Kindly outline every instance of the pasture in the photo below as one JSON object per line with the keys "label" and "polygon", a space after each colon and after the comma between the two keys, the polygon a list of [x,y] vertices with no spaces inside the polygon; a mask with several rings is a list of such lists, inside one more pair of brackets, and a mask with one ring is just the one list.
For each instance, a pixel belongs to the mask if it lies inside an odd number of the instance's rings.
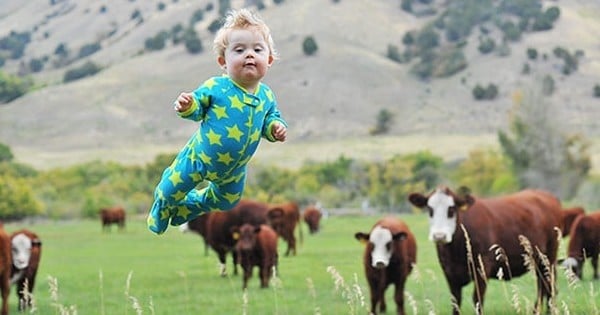
{"label": "pasture", "polygon": [[[378,217],[346,216],[323,219],[321,233],[309,235],[306,225],[302,222],[303,240],[295,257],[286,257],[282,255],[286,248],[284,242],[279,242],[279,274],[267,289],[260,289],[256,269],[248,284],[248,291],[242,291],[241,274],[233,277],[230,256],[227,266],[230,276],[220,277],[216,255],[211,251],[205,257],[203,242],[198,234],[184,234],[172,227],[162,236],[154,236],[146,228],[144,219],[128,220],[125,232],[119,232],[114,225],[109,233],[103,233],[99,220],[36,223],[32,225],[11,223],[4,226],[9,233],[24,226],[34,231],[41,237],[43,244],[41,264],[34,293],[35,307],[33,314],[314,314],[367,314],[370,306],[368,288],[364,278],[362,262],[363,245],[353,238],[356,231],[368,232]],[[418,249],[417,266],[406,282],[406,314],[450,314],[450,295],[433,246],[426,238],[428,226],[427,215],[401,215],[416,236]],[[534,278],[530,274],[509,282],[490,280],[484,311],[488,314],[531,314],[535,292]],[[561,269],[558,273],[558,289],[557,310],[562,314],[600,314],[599,281],[591,281],[591,268],[589,262],[585,265],[583,281],[570,281]],[[471,302],[472,283],[463,290],[462,314],[474,314]],[[389,314],[395,313],[391,287],[386,293]],[[16,313],[17,301],[13,286],[10,297],[10,313]],[[566,243],[562,243],[558,257],[564,257]]]}

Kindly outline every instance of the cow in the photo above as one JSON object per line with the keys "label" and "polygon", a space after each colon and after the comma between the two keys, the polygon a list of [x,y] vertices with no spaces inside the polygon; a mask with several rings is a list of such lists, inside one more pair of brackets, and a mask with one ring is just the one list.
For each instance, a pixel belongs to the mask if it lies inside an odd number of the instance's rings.
{"label": "cow", "polygon": [[7,234],[3,227],[3,223],[0,223],[0,293],[2,300],[2,306],[0,311],[0,315],[7,315],[9,308],[8,304],[10,289],[10,280],[12,261],[12,254],[9,234]]}
{"label": "cow", "polygon": [[309,206],[304,210],[303,215],[303,219],[307,226],[308,226],[310,234],[314,234],[318,232],[320,228],[320,221],[322,217],[322,213],[321,212],[317,207],[313,206]]}
{"label": "cow", "polygon": [[268,288],[271,277],[278,264],[278,253],[277,251],[278,237],[277,233],[268,225],[264,224],[256,226],[251,224],[246,223],[241,226],[232,228],[232,237],[237,240],[235,248],[237,254],[238,264],[243,268],[243,281],[242,288],[246,290],[248,281],[251,277],[254,266],[259,268],[260,288]]}
{"label": "cow", "polygon": [[417,252],[416,242],[414,236],[411,232],[406,224],[401,220],[392,216],[388,216],[377,221],[368,233],[359,232],[355,233],[355,238],[360,241],[366,244],[363,260],[364,268],[370,291],[371,309],[371,314],[377,314],[377,305],[382,313],[386,312],[385,294],[386,288],[392,284],[395,286],[394,298],[397,308],[397,314],[405,315],[404,304],[404,289],[406,280],[416,262]]}
{"label": "cow", "polygon": [[559,246],[558,233],[562,225],[561,204],[555,196],[547,192],[539,190],[525,190],[508,195],[490,198],[479,198],[472,195],[466,187],[461,187],[457,194],[447,187],[438,187],[428,195],[417,193],[409,194],[408,199],[412,205],[427,211],[429,215],[429,240],[435,243],[439,262],[447,279],[454,302],[452,308],[453,314],[459,314],[462,297],[462,287],[474,280],[473,302],[478,314],[483,313],[485,293],[488,279],[495,278],[506,280],[523,275],[530,269],[535,269],[537,280],[537,297],[535,305],[536,311],[541,310],[543,299],[547,301],[549,311],[550,302],[554,300],[557,250]]}
{"label": "cow", "polygon": [[586,258],[591,259],[594,279],[598,279],[598,260],[600,252],[600,211],[596,211],[588,214],[579,216],[573,223],[571,233],[571,237],[568,244],[567,253],[568,258],[562,261],[562,266],[569,269],[580,279],[582,279],[583,266]]}
{"label": "cow", "polygon": [[11,284],[16,284],[18,300],[19,302],[18,307],[19,311],[23,311],[32,306],[32,293],[35,285],[35,281],[41,257],[41,247],[42,243],[38,235],[31,231],[26,229],[22,229],[12,233],[10,237],[12,252],[12,259]]}
{"label": "cow", "polygon": [[[287,242],[287,249],[284,256],[289,256],[291,254],[295,256],[297,252],[295,232],[296,227],[299,226],[300,218],[300,212],[298,204],[295,202],[292,201],[273,205],[269,209],[267,215],[269,225],[276,231],[279,236]],[[299,233],[300,241],[302,241],[302,231],[299,227]]]}
{"label": "cow", "polygon": [[119,206],[114,206],[116,207],[103,208],[99,210],[102,226],[103,231],[110,230],[110,224],[118,224],[119,230],[123,230],[125,227],[126,213],[123,207]]}
{"label": "cow", "polygon": [[[201,216],[207,215],[206,222],[206,241],[211,248],[217,253],[221,268],[220,272],[221,276],[227,276],[226,265],[226,257],[229,252],[233,257],[233,261],[234,274],[237,275],[237,260],[234,248],[236,242],[233,238],[231,232],[231,228],[235,226],[240,226],[245,223],[249,223],[254,225],[267,224],[267,219],[266,214],[269,208],[266,203],[256,201],[248,199],[242,199],[235,207],[227,211],[214,211],[202,214]],[[190,222],[190,227],[196,222],[193,222],[200,219],[196,218]]]}
{"label": "cow", "polygon": [[562,236],[565,237],[569,235],[571,227],[576,218],[580,215],[581,215],[585,214],[585,210],[581,207],[570,207],[572,208],[563,209],[562,213],[561,211],[562,217]]}

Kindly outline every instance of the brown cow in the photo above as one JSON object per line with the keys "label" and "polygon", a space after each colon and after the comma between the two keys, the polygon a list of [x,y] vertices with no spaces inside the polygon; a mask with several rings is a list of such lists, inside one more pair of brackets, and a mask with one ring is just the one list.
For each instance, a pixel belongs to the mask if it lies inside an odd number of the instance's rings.
{"label": "brown cow", "polygon": [[208,256],[208,252],[209,246],[207,239],[207,227],[206,227],[210,213],[205,213],[199,216],[194,219],[183,224],[179,226],[179,230],[183,233],[190,231],[199,234],[202,238],[204,242],[204,248],[205,256]]}
{"label": "brown cow", "polygon": [[[558,199],[550,193],[537,190],[526,190],[505,196],[492,198],[477,198],[471,195],[465,187],[458,195],[446,187],[439,187],[427,196],[419,193],[411,193],[407,199],[415,206],[426,210],[430,217],[429,239],[436,244],[438,259],[443,270],[454,299],[453,314],[459,314],[462,297],[462,287],[475,280],[473,302],[478,314],[483,312],[484,300],[488,278],[510,279],[524,274],[531,268],[535,269],[537,278],[537,299],[535,305],[537,312],[543,307],[541,303],[544,297],[549,304],[554,298],[555,288],[556,260],[559,243],[556,230],[562,226],[561,205]],[[526,263],[524,256],[527,256],[534,265]],[[531,247],[525,246],[528,241]]]}
{"label": "brown cow", "polygon": [[22,229],[12,233],[11,237],[12,257],[12,267],[11,284],[16,284],[19,303],[18,307],[19,311],[23,311],[32,306],[32,293],[35,285],[35,281],[41,257],[41,240],[36,234],[26,229]]}
{"label": "brown cow", "polygon": [[567,250],[568,258],[562,262],[563,266],[570,269],[576,274],[578,278],[582,279],[582,273],[585,260],[587,258],[591,259],[594,279],[598,279],[598,260],[600,252],[600,210],[589,214],[577,217],[572,226],[572,231]]}
{"label": "brown cow", "polygon": [[309,229],[310,234],[314,234],[318,232],[320,228],[320,221],[322,217],[322,213],[321,212],[317,207],[313,206],[309,206],[304,210],[303,215],[304,222],[306,223]]}
{"label": "brown cow", "polygon": [[231,235],[231,228],[235,226],[240,226],[245,223],[249,223],[254,225],[258,225],[267,223],[266,214],[268,209],[268,205],[264,203],[247,199],[242,199],[233,209],[226,211],[215,211],[203,214],[208,216],[206,219],[206,241],[213,250],[217,253],[221,268],[220,272],[222,276],[226,276],[226,256],[230,251],[233,256],[233,260],[234,274],[237,274],[237,265],[236,252],[233,250],[236,242]]}
{"label": "brown cow", "polygon": [[[287,242],[287,249],[284,256],[289,256],[290,252],[295,256],[297,252],[296,243],[295,230],[300,221],[300,212],[298,204],[295,202],[287,202],[285,203],[273,205],[268,211],[267,216],[269,225],[276,231],[279,236]],[[299,228],[300,241],[302,241],[302,230]]]}
{"label": "brown cow", "polygon": [[573,207],[571,208],[563,209],[562,213],[561,211],[562,217],[562,233],[563,237],[565,237],[569,235],[571,227],[576,218],[580,215],[586,214],[583,208],[581,207]]}
{"label": "brown cow", "polygon": [[10,278],[12,262],[11,246],[10,241],[10,237],[3,228],[2,224],[0,222],[0,293],[2,300],[2,307],[0,313],[2,315],[8,315],[8,304],[10,289]]}
{"label": "brown cow", "polygon": [[356,239],[367,244],[364,253],[363,261],[367,280],[369,285],[371,301],[371,314],[377,314],[377,305],[379,305],[379,312],[386,313],[385,292],[389,285],[394,284],[395,288],[394,297],[397,308],[397,314],[405,314],[404,305],[404,289],[406,280],[416,262],[417,251],[415,238],[405,223],[397,218],[389,216],[377,221],[369,233],[365,233],[359,232],[354,235]]}
{"label": "brown cow", "polygon": [[233,236],[237,241],[235,246],[238,262],[244,271],[242,288],[246,290],[248,280],[252,275],[253,266],[259,267],[260,288],[267,288],[274,271],[277,267],[278,263],[278,254],[277,250],[278,236],[276,232],[269,226],[264,224],[257,226],[247,223],[239,227],[232,227]]}
{"label": "brown cow", "polygon": [[104,208],[100,209],[100,215],[102,226],[103,231],[110,230],[110,224],[117,224],[122,231],[125,227],[126,215],[124,208],[119,206],[114,206],[116,207]]}

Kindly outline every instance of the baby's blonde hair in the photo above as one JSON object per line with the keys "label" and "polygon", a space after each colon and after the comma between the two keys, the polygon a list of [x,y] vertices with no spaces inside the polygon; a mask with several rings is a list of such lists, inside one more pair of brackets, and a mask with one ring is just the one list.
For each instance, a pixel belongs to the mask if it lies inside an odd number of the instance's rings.
{"label": "baby's blonde hair", "polygon": [[213,49],[217,56],[225,57],[224,56],[226,48],[229,43],[228,35],[232,30],[252,28],[256,29],[264,38],[268,46],[271,55],[277,60],[278,54],[274,46],[274,42],[271,35],[270,29],[257,13],[254,12],[247,9],[241,9],[239,10],[230,10],[225,17],[224,24],[217,32],[213,43]]}

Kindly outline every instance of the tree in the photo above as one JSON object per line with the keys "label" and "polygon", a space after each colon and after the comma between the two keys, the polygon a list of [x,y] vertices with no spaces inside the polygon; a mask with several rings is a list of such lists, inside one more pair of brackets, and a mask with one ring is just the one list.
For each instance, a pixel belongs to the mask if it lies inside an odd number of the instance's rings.
{"label": "tree", "polygon": [[2,143],[0,143],[0,162],[11,162],[14,157],[9,146]]}
{"label": "tree", "polygon": [[499,131],[498,136],[501,147],[505,155],[511,162],[512,171],[518,179],[521,188],[538,188],[545,189],[555,194],[562,199],[569,199],[575,194],[592,167],[588,150],[589,144],[581,135],[566,134],[560,123],[560,116],[556,112],[557,108],[545,100],[541,86],[534,89],[527,91],[524,98],[517,94],[515,107],[510,124],[510,132]]}

